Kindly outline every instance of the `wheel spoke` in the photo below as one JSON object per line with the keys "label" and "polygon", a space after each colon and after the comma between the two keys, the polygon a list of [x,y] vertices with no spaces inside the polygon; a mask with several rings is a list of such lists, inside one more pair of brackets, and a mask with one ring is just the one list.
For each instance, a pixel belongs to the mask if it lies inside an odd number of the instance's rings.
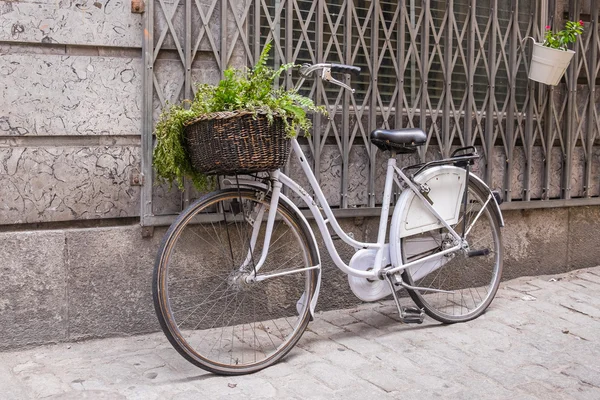
{"label": "wheel spoke", "polygon": [[[314,258],[316,248],[299,215],[283,206],[279,205],[267,256],[261,269],[264,273],[295,272],[260,282],[246,282],[249,271],[239,270],[246,261],[249,270],[262,252],[270,198],[266,196],[257,196],[254,190],[222,190],[195,202],[178,218],[167,233],[168,237],[161,246],[155,270],[154,289],[155,305],[163,330],[177,349],[191,358],[193,363],[212,372],[238,374],[256,371],[270,365],[290,350],[304,330],[309,319],[309,308],[306,304],[299,314],[295,306],[303,293],[315,291],[316,271],[308,268],[319,263]],[[221,216],[221,222],[210,221],[203,223],[194,217],[200,214],[206,215],[216,209]],[[241,202],[243,216],[235,215],[236,208],[231,205],[233,201]],[[256,243],[250,243],[254,231]],[[262,219],[253,221],[263,211]]]}
{"label": "wheel spoke", "polygon": [[[407,268],[403,273],[403,279],[412,286],[445,290],[453,293],[408,291],[418,307],[422,307],[432,317],[447,323],[466,321],[476,317],[485,311],[495,294],[499,283],[502,266],[502,247],[499,226],[489,206],[490,194],[482,191],[471,180],[467,190],[467,209],[463,210],[461,205],[460,215],[455,227],[465,225],[465,240],[469,247],[441,256],[438,263],[433,264],[425,262],[417,268]],[[402,239],[404,263],[413,262],[456,245],[448,230],[442,229]],[[438,244],[437,248],[422,250],[415,254],[411,253],[410,248],[433,240]],[[471,257],[466,254],[486,249],[486,253]]]}

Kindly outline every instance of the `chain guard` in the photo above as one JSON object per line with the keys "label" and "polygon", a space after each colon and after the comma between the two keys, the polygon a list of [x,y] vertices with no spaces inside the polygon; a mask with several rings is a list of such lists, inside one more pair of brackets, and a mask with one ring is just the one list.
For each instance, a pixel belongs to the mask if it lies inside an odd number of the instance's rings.
{"label": "chain guard", "polygon": [[[348,279],[351,290],[361,300],[369,302],[379,300],[391,294],[389,286],[385,280],[376,279],[372,280],[352,276],[348,274]],[[355,253],[350,261],[349,266],[353,269],[364,271],[373,270],[377,249],[361,249]],[[389,264],[389,245],[385,245],[384,249],[383,264],[384,266]]]}

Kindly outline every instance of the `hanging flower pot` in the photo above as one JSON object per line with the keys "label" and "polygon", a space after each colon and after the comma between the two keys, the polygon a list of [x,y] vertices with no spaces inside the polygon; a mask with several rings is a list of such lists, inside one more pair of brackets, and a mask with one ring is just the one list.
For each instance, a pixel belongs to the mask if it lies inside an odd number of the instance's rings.
{"label": "hanging flower pot", "polygon": [[532,58],[530,64],[529,75],[529,79],[549,85],[556,86],[560,81],[570,63],[575,52],[571,50],[560,50],[544,46],[540,43],[534,43]]}
{"label": "hanging flower pot", "polygon": [[552,31],[550,26],[546,26],[546,30],[543,43],[537,43],[533,38],[529,37],[534,43],[531,62],[530,61],[529,79],[549,85],[555,86],[559,83],[570,63],[575,51],[567,49],[567,45],[576,41],[577,37],[583,33],[583,21],[567,21],[564,29],[556,33]]}

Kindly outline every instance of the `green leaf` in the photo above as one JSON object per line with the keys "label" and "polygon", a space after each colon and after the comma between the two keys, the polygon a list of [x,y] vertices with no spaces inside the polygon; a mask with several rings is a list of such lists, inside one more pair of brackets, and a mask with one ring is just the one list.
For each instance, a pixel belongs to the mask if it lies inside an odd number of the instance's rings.
{"label": "green leaf", "polygon": [[158,182],[176,183],[179,188],[183,189],[185,178],[190,179],[196,188],[201,191],[214,187],[215,178],[206,176],[193,169],[184,145],[183,129],[186,123],[201,116],[220,111],[246,110],[252,112],[256,116],[259,112],[265,114],[271,124],[277,115],[283,118],[286,133],[288,137],[295,137],[298,131],[304,131],[308,136],[312,125],[306,113],[310,112],[327,114],[324,107],[316,107],[311,99],[300,95],[294,90],[275,89],[275,85],[282,73],[295,66],[290,63],[282,65],[275,70],[268,66],[268,57],[272,44],[267,42],[253,69],[240,69],[228,68],[223,73],[223,78],[217,85],[197,84],[194,98],[175,105],[167,105],[161,114],[155,129],[156,143],[153,154],[153,162]]}

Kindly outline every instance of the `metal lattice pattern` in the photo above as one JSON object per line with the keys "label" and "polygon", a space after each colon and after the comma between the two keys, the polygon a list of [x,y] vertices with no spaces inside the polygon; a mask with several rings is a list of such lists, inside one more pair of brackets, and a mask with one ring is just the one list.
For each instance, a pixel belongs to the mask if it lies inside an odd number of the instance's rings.
{"label": "metal lattice pattern", "polygon": [[[475,145],[483,156],[479,172],[493,187],[503,189],[509,207],[521,208],[543,200],[561,199],[561,204],[600,204],[600,122],[596,88],[600,66],[600,46],[597,0],[584,13],[577,2],[570,2],[570,20],[585,19],[587,32],[574,48],[577,53],[561,85],[553,89],[526,79],[531,49],[522,42],[528,35],[540,39],[547,23],[562,27],[561,10],[550,9],[546,1],[452,0],[331,0],[182,0],[181,4],[160,0],[149,3],[145,43],[144,175],[143,224],[160,223],[153,200],[151,170],[152,126],[159,109],[169,102],[193,96],[193,82],[217,80],[228,65],[252,65],[266,41],[273,41],[273,63],[336,62],[362,66],[364,73],[350,83],[357,88],[357,96],[325,85],[318,79],[305,91],[330,110],[330,118],[315,115],[313,136],[305,143],[314,162],[317,178],[333,187],[327,198],[340,207],[377,207],[382,156],[368,141],[369,132],[376,128],[422,127],[429,137],[418,157],[422,160],[447,156],[458,146]],[[291,88],[298,78],[291,70],[280,83]],[[352,180],[358,169],[367,171],[364,181]],[[335,173],[326,167],[335,160]],[[182,196],[181,207],[190,198]]]}

